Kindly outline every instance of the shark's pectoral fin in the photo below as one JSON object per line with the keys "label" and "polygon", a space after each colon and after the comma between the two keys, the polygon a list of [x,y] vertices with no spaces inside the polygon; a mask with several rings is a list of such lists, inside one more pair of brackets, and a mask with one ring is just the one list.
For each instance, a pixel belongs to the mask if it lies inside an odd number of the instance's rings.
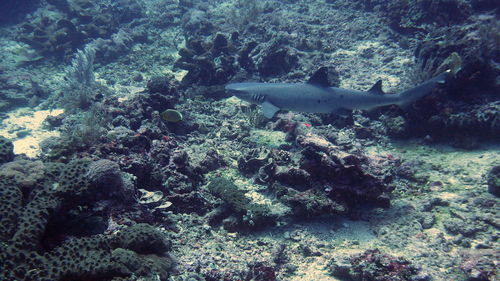
{"label": "shark's pectoral fin", "polygon": [[271,118],[281,109],[277,107],[276,106],[269,102],[266,101],[261,104],[263,111],[264,116],[267,118]]}

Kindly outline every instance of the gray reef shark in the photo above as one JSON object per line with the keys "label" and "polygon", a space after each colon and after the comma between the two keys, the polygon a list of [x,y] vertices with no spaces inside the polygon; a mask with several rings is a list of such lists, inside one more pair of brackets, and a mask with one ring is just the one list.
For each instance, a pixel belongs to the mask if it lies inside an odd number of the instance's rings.
{"label": "gray reef shark", "polygon": [[348,110],[360,109],[365,110],[370,110],[382,106],[390,105],[394,104],[402,107],[406,107],[421,98],[431,93],[437,84],[444,83],[451,70],[447,70],[415,87],[397,94],[385,94],[382,90],[382,82],[380,79],[369,91],[362,91],[332,87],[328,87],[327,82],[322,78],[318,79],[314,79],[314,75],[308,83],[259,83],[255,82],[233,83],[225,85],[225,91],[245,101],[255,104],[261,105],[265,117],[271,118],[280,110],[315,113],[335,113],[340,114]]}

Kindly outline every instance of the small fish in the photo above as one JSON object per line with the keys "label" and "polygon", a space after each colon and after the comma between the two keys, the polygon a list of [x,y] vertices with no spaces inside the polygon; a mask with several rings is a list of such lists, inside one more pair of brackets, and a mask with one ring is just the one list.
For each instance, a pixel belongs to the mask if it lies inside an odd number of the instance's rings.
{"label": "small fish", "polygon": [[179,122],[183,120],[183,115],[178,111],[174,109],[168,109],[164,111],[161,114],[162,119],[168,122],[170,122],[174,123]]}

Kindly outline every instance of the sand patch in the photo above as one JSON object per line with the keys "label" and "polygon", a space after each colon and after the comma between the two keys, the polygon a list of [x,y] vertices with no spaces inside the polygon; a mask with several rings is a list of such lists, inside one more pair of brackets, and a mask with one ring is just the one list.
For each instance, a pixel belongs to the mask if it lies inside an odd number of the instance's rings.
{"label": "sand patch", "polygon": [[57,137],[61,134],[57,131],[50,130],[44,127],[44,120],[49,116],[56,116],[61,114],[65,111],[63,109],[45,110],[38,110],[28,107],[16,109],[8,113],[6,118],[0,123],[0,135],[10,139],[14,145],[14,154],[25,154],[29,157],[33,158],[38,156],[40,152],[40,143],[44,140],[50,137]]}

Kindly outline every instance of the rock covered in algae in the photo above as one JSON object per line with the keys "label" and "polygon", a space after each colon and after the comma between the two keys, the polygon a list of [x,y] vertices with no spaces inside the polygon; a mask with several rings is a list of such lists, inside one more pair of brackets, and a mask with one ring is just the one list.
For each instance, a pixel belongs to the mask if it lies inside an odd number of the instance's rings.
{"label": "rock covered in algae", "polygon": [[230,216],[223,221],[225,230],[233,231],[245,229],[249,227],[257,228],[261,226],[268,225],[276,222],[289,214],[290,208],[274,199],[258,192],[252,184],[234,177],[218,174],[214,174],[211,181],[207,185],[207,189],[213,194],[224,202],[222,205],[232,211]]}

